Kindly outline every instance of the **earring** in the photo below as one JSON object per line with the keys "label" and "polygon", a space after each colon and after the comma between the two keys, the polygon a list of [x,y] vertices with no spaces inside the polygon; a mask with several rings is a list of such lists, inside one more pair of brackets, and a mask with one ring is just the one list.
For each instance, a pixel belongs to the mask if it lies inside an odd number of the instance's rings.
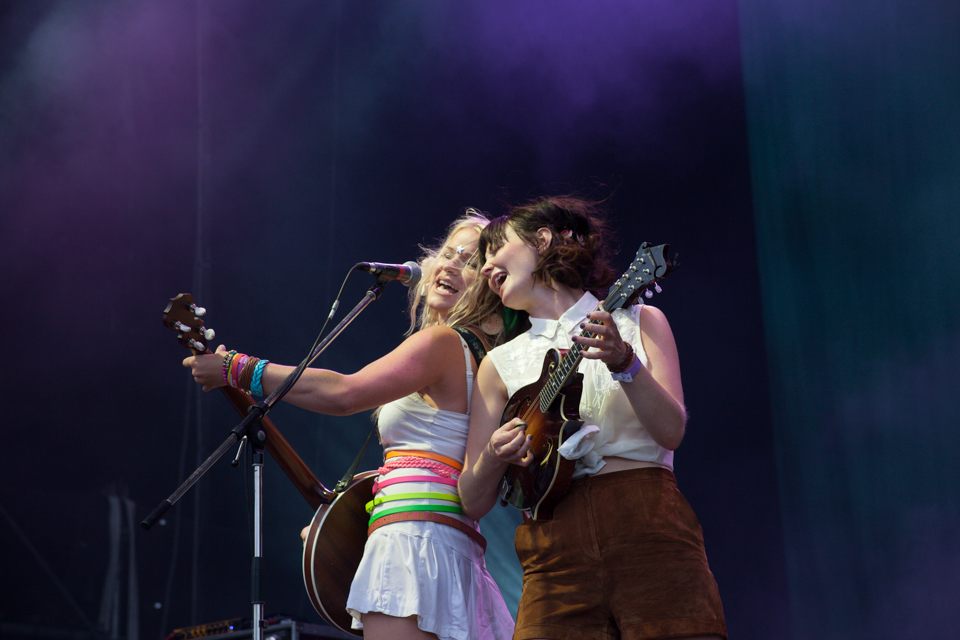
{"label": "earring", "polygon": [[480,327],[483,332],[488,335],[496,335],[504,331],[504,326],[503,319],[499,313],[491,313],[481,320]]}

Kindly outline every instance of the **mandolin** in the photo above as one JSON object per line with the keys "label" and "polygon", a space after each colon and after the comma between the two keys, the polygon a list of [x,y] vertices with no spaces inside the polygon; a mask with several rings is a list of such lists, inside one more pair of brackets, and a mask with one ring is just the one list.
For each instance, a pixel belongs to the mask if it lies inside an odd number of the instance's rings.
{"label": "mandolin", "polygon": [[[563,458],[558,451],[559,447],[583,425],[579,413],[583,377],[576,370],[582,359],[583,345],[575,344],[568,350],[550,349],[546,354],[540,377],[535,381],[517,390],[506,404],[500,420],[500,425],[518,417],[527,424],[526,433],[531,436],[531,450],[535,459],[526,467],[511,464],[498,485],[501,503],[520,509],[536,520],[550,520],[555,508],[568,489],[576,462]],[[652,295],[648,288],[668,275],[675,267],[666,257],[670,245],[651,246],[643,242],[631,266],[611,287],[599,309],[608,312],[633,305],[641,293]],[[593,337],[588,327],[579,334],[584,337]]]}
{"label": "mandolin", "polygon": [[[352,617],[345,611],[350,584],[362,557],[367,535],[368,516],[364,506],[370,498],[377,471],[368,471],[357,475],[345,490],[340,493],[328,490],[316,477],[267,416],[259,421],[267,436],[265,448],[304,497],[315,512],[304,547],[303,558],[303,578],[308,595],[315,609],[326,622],[337,629],[356,636],[362,636],[362,631],[351,629]],[[214,337],[213,331],[204,327],[204,309],[196,305],[191,294],[181,294],[170,300],[163,314],[163,324],[178,333],[178,341],[196,355],[212,353],[206,342]],[[245,417],[254,401],[247,392],[225,385],[219,388],[240,414]]]}

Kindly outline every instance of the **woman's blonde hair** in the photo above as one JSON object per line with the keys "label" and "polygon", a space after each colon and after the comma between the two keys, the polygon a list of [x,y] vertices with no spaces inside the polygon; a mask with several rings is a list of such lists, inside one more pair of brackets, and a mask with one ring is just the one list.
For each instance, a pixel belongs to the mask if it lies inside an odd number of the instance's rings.
{"label": "woman's blonde hair", "polygon": [[[409,311],[411,322],[407,335],[424,328],[443,324],[453,327],[472,327],[480,329],[487,337],[490,347],[495,346],[503,341],[503,324],[497,321],[503,309],[500,298],[493,293],[487,285],[486,279],[479,275],[479,265],[483,263],[483,256],[477,255],[472,259],[478,274],[448,314],[445,322],[437,311],[424,304],[424,297],[428,287],[433,284],[431,278],[434,262],[442,249],[456,233],[466,229],[474,229],[479,234],[490,221],[484,213],[474,208],[466,208],[461,216],[454,220],[442,241],[433,247],[420,246],[423,253],[418,262],[424,275],[422,281],[409,291]],[[483,322],[492,316],[497,318],[493,321]]]}

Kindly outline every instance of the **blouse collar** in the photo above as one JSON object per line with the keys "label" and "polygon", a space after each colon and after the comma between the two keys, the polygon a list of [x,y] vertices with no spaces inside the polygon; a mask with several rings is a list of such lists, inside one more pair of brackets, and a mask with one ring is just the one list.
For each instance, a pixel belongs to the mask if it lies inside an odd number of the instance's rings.
{"label": "blouse collar", "polygon": [[585,292],[579,301],[562,314],[559,320],[536,318],[530,318],[531,328],[529,333],[551,339],[556,337],[558,328],[562,327],[567,336],[572,334],[584,320],[587,314],[597,309],[600,301],[589,292]]}

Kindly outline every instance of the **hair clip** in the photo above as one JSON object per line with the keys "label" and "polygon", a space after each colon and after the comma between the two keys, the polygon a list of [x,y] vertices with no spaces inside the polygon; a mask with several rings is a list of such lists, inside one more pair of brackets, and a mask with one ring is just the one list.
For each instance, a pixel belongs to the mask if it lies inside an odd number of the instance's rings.
{"label": "hair clip", "polygon": [[[568,239],[573,240],[573,233],[571,229],[567,229],[560,232],[560,235]],[[583,236],[578,234],[576,237],[576,241],[581,244],[583,243]]]}

